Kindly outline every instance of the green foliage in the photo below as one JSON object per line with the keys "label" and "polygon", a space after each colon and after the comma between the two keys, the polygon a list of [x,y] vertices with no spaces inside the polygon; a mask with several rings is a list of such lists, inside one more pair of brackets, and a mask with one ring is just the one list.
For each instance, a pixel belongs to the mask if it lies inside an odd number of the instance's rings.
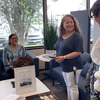
{"label": "green foliage", "polygon": [[57,34],[56,36],[57,31],[57,27],[52,23],[50,24],[46,23],[45,25],[44,32],[44,43],[45,49],[50,50],[54,50],[54,46],[58,38]]}

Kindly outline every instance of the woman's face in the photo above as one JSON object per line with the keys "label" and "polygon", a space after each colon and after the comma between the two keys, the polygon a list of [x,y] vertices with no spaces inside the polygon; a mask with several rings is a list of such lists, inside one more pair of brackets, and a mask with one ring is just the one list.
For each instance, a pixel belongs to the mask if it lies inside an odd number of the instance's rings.
{"label": "woman's face", "polygon": [[14,45],[16,45],[18,41],[17,37],[15,36],[17,35],[13,35],[10,40],[10,43]]}
{"label": "woman's face", "polygon": [[66,32],[72,32],[74,29],[74,22],[71,17],[67,17],[63,25],[64,28]]}

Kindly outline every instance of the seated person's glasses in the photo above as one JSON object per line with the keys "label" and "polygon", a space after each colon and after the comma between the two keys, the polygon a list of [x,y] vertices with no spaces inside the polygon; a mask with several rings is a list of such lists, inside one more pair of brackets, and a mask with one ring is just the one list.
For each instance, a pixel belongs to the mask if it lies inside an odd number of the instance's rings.
{"label": "seated person's glasses", "polygon": [[17,40],[17,38],[12,38],[13,41],[14,39]]}

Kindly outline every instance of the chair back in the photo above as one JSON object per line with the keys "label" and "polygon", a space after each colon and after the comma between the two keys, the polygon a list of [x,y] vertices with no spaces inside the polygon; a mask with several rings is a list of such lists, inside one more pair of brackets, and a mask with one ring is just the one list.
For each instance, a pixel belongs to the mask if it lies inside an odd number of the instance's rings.
{"label": "chair back", "polygon": [[4,70],[4,66],[2,56],[3,58],[3,50],[0,50],[0,70]]}
{"label": "chair back", "polygon": [[84,64],[88,61],[90,64],[92,61],[92,60],[89,53],[84,52],[84,54],[83,52],[80,56],[84,63]]}

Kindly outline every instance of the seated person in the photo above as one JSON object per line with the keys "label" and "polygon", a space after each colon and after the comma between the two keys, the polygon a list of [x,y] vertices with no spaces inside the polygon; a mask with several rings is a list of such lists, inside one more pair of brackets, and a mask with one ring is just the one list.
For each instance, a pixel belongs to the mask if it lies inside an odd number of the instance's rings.
{"label": "seated person", "polygon": [[15,61],[17,58],[18,60],[18,57],[22,56],[26,56],[26,52],[24,47],[23,46],[18,44],[18,38],[16,34],[11,34],[9,37],[9,44],[4,48],[3,53],[3,61],[5,69],[5,71],[9,74],[11,78],[14,78],[14,73],[13,66],[10,65],[14,62],[12,61]]}

